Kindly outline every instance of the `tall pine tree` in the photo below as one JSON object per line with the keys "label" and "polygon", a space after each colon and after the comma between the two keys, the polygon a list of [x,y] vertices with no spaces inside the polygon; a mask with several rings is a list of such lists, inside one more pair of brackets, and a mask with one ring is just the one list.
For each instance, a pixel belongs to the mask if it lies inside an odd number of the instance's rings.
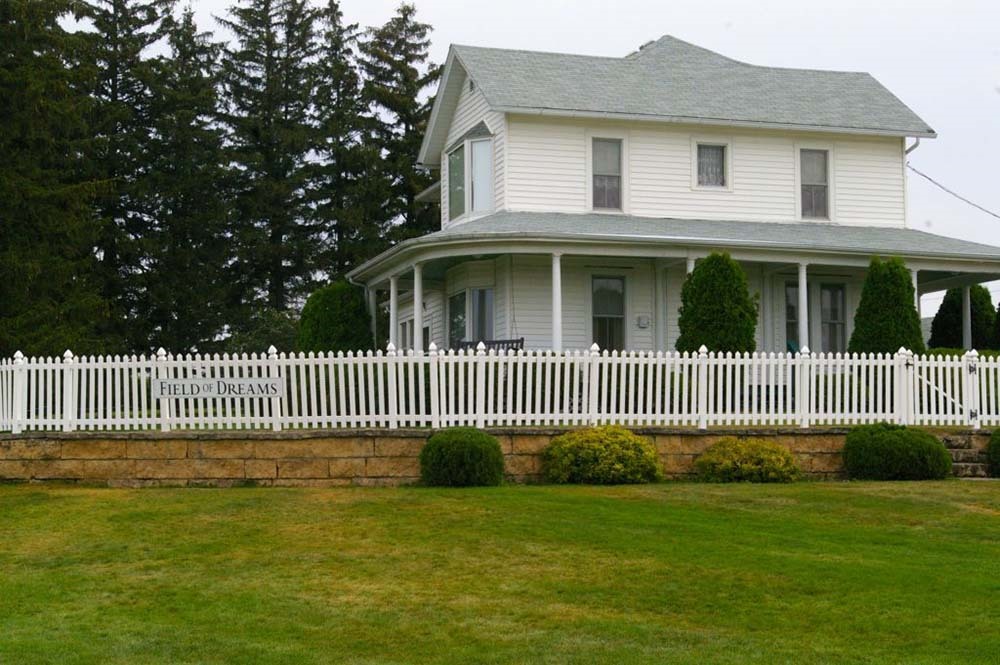
{"label": "tall pine tree", "polygon": [[151,220],[141,239],[142,272],[138,297],[142,337],[152,350],[161,346],[176,352],[214,349],[226,323],[228,291],[224,271],[228,256],[225,153],[222,130],[218,122],[217,88],[220,83],[219,56],[221,48],[197,30],[191,8],[186,9],[179,20],[166,22],[169,54],[154,60],[151,81],[150,125],[152,129],[148,149],[149,172],[145,181]]}
{"label": "tall pine tree", "polygon": [[232,265],[232,283],[236,286],[245,321],[253,320],[255,311],[265,307],[278,311],[285,310],[314,284],[321,234],[307,207],[308,156],[316,141],[309,113],[314,89],[316,11],[304,0],[247,0],[231,9],[230,18],[221,21],[235,36],[235,45],[225,56],[226,121],[229,126],[232,157],[237,169],[234,202],[238,225],[234,226],[235,259]]}
{"label": "tall pine tree", "polygon": [[93,353],[102,348],[99,328],[109,320],[108,309],[100,294],[92,248],[97,238],[97,223],[89,206],[99,186],[83,178],[79,165],[80,153],[88,144],[89,69],[79,61],[80,37],[67,33],[60,23],[67,20],[72,3],[67,0],[0,0],[0,213],[0,356],[8,357],[19,349],[26,354],[58,354],[68,348],[78,353]]}
{"label": "tall pine tree", "polygon": [[368,39],[363,42],[361,64],[366,77],[364,96],[381,119],[374,138],[382,153],[382,174],[390,193],[385,212],[400,223],[395,235],[401,239],[425,234],[437,229],[438,220],[432,209],[416,201],[416,196],[433,182],[432,175],[415,163],[434,99],[420,99],[427,88],[438,80],[440,68],[427,63],[430,26],[416,21],[416,10],[413,5],[404,3],[397,10],[396,14],[383,26],[369,30]]}

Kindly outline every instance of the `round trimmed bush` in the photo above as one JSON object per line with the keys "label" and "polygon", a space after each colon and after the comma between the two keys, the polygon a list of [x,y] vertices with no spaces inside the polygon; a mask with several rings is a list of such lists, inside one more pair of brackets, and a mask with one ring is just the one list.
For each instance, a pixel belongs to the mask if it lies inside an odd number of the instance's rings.
{"label": "round trimmed bush", "polygon": [[502,483],[504,468],[504,459],[500,445],[496,438],[481,430],[469,427],[455,427],[434,433],[421,450],[420,457],[421,478],[424,484],[431,486],[465,487],[470,486],[495,486]]}
{"label": "round trimmed bush", "polygon": [[800,476],[800,470],[791,452],[779,444],[765,439],[725,437],[714,444],[694,461],[695,469],[700,479],[709,482],[744,482],[767,483],[792,482]]}
{"label": "round trimmed bush", "polygon": [[548,482],[557,483],[600,484],[630,484],[645,483],[659,480],[662,476],[655,447],[650,440],[619,426],[602,426],[581,429],[569,432],[554,438],[543,453],[543,474]]}
{"label": "round trimmed bush", "polygon": [[986,448],[986,453],[989,477],[1000,478],[1000,429],[993,431]]}
{"label": "round trimmed bush", "polygon": [[303,308],[299,323],[297,348],[301,351],[343,352],[370,349],[373,344],[370,326],[370,320],[362,289],[345,281],[336,281],[318,289],[309,296]]}
{"label": "round trimmed bush", "polygon": [[908,480],[941,479],[951,475],[952,461],[950,454],[941,442],[931,434],[919,429],[887,423],[879,423],[854,427],[847,435],[843,451],[844,465],[849,477],[853,479],[882,480]]}

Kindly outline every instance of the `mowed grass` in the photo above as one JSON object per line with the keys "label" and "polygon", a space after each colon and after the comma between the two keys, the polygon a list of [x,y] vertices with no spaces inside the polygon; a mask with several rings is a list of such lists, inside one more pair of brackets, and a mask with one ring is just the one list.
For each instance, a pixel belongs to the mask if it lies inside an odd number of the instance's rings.
{"label": "mowed grass", "polygon": [[1000,483],[950,481],[937,483],[804,483],[788,486],[724,486],[674,483],[642,487],[509,487],[471,490],[395,489],[206,489],[122,490],[40,486],[0,486],[0,663],[589,663],[834,662],[963,663],[1000,661]]}

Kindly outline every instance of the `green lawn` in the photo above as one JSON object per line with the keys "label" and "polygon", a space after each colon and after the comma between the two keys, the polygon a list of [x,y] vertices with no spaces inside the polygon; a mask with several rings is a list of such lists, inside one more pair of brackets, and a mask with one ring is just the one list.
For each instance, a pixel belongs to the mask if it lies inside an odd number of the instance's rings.
{"label": "green lawn", "polygon": [[802,483],[790,486],[718,486],[680,483],[626,488],[516,487],[472,490],[342,489],[118,490],[39,486],[0,486],[0,663],[287,663],[690,662],[828,663],[832,662],[967,663],[1000,661],[1000,483],[951,481],[935,483]]}

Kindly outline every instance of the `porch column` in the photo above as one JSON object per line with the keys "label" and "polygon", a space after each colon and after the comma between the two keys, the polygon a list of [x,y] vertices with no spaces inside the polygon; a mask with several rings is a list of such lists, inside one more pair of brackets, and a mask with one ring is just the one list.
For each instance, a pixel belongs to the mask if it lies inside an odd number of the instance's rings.
{"label": "porch column", "polygon": [[365,291],[366,301],[366,307],[369,315],[370,325],[370,331],[374,346],[378,349],[379,343],[377,336],[377,291],[372,287],[366,287]]}
{"label": "porch column", "polygon": [[653,269],[654,279],[654,303],[655,325],[655,349],[658,351],[664,351],[666,346],[666,310],[665,283],[666,269],[654,263]]}
{"label": "porch column", "polygon": [[963,286],[962,297],[962,331],[963,347],[967,350],[972,350],[971,311],[971,286]]}
{"label": "porch column", "polygon": [[911,269],[911,279],[914,291],[914,303],[919,319],[920,315],[921,306],[920,301],[920,296],[918,288],[918,269]]}
{"label": "porch column", "polygon": [[688,255],[686,265],[686,273],[688,274],[692,273],[695,267],[695,258]]}
{"label": "porch column", "polygon": [[398,276],[391,276],[389,282],[389,342],[394,346],[398,348],[399,343],[398,336]]}
{"label": "porch column", "polygon": [[802,350],[809,347],[809,326],[807,268],[807,263],[800,263],[798,266],[798,327],[799,349]]}
{"label": "porch column", "polygon": [[413,343],[416,354],[422,353],[424,348],[423,331],[423,296],[422,267],[422,263],[415,263],[413,271],[413,296],[414,318],[414,336]]}
{"label": "porch column", "polygon": [[552,254],[552,350],[558,352],[562,352],[562,299],[561,276],[561,254],[557,252]]}

